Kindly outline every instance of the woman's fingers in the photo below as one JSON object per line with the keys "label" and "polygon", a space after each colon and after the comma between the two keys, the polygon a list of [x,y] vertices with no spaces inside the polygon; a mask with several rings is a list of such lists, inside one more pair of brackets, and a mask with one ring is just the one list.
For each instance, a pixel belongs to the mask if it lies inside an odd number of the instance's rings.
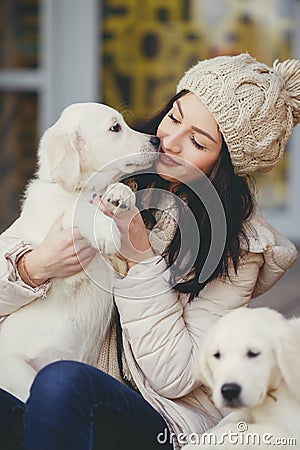
{"label": "woman's fingers", "polygon": [[137,207],[135,207],[131,210],[118,215],[114,215],[113,219],[116,223],[119,229],[121,236],[121,248],[119,252],[125,259],[134,263],[137,263],[146,259],[153,255],[149,240],[147,231],[139,211]]}
{"label": "woman's fingers", "polygon": [[77,254],[77,259],[81,267],[84,268],[93,260],[97,252],[95,249],[91,248],[86,248],[81,251],[81,252]]}
{"label": "woman's fingers", "polygon": [[77,259],[82,266],[86,266],[95,256],[97,252],[97,250],[91,246],[90,242],[86,239],[80,234],[79,230],[75,230],[73,235],[74,239],[73,246],[74,244],[75,255],[72,250],[73,249],[70,249],[71,253],[71,255]]}

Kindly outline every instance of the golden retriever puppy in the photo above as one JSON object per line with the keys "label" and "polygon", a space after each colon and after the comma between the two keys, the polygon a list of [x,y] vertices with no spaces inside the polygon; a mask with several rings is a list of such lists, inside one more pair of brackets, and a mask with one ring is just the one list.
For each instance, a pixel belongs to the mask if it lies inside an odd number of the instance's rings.
{"label": "golden retriever puppy", "polygon": [[[108,204],[111,199],[111,207],[131,208],[135,204],[133,192],[125,185],[117,182],[124,175],[150,166],[156,157],[159,144],[158,138],[137,132],[128,127],[120,113],[106,105],[94,103],[72,104],[65,109],[56,123],[44,133],[40,142],[38,153],[39,164],[36,178],[31,181],[26,192],[21,215],[18,221],[19,239],[36,246],[43,240],[52,224],[61,217],[64,229],[75,225],[99,252],[85,270],[71,277],[53,279],[46,298],[40,298],[23,307],[4,319],[0,326],[0,386],[25,401],[29,394],[29,389],[37,372],[48,363],[61,359],[72,359],[95,365],[98,357],[97,353],[110,321],[113,307],[112,287],[114,271],[101,254],[113,255],[119,249],[120,241],[119,231],[114,221],[90,203],[93,192],[102,193],[109,189]],[[116,183],[110,188],[110,183]]]}
{"label": "golden retriever puppy", "polygon": [[[234,449],[239,448],[256,449],[279,448],[300,449],[300,390],[299,385],[300,363],[299,353],[300,343],[300,319],[286,319],[277,311],[267,308],[240,308],[225,315],[211,328],[205,337],[196,369],[196,376],[212,391],[212,399],[217,407],[231,412],[215,427],[199,438],[199,449]],[[183,448],[189,450],[195,449],[194,445],[190,444]]]}

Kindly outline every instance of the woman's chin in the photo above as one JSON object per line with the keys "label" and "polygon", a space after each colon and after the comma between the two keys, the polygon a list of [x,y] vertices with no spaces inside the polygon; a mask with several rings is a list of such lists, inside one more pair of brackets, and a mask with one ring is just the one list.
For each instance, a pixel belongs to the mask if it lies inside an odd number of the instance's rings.
{"label": "woman's chin", "polygon": [[[168,168],[163,166],[160,162],[157,162],[155,165],[155,169],[157,174],[163,179],[169,182],[174,183],[178,183],[182,182],[175,176],[174,172],[174,170],[172,171]],[[173,173],[171,173],[169,172],[173,172]]]}
{"label": "woman's chin", "polygon": [[158,170],[156,171],[159,176],[166,181],[171,183],[179,184],[183,181],[177,180],[179,179],[175,177],[168,174],[164,171],[159,170],[158,172]]}

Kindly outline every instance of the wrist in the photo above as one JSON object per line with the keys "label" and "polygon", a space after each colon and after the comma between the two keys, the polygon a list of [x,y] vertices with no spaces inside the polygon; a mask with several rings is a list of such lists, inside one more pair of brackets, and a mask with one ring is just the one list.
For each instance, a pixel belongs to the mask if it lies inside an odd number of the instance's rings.
{"label": "wrist", "polygon": [[25,283],[34,288],[39,286],[45,283],[49,278],[48,274],[47,274],[41,270],[41,267],[34,264],[34,260],[32,257],[34,255],[32,250],[23,255],[19,260],[17,264],[18,271],[20,276]]}

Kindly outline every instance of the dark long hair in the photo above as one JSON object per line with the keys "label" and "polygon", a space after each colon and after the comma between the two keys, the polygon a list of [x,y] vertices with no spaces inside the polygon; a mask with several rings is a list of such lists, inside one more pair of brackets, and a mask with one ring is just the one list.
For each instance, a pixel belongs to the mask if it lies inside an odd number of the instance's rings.
{"label": "dark long hair", "polygon": [[[209,175],[208,178],[213,185],[221,201],[225,215],[227,229],[223,253],[217,266],[211,275],[203,282],[199,282],[199,276],[206,260],[210,248],[212,231],[209,216],[206,208],[201,200],[192,187],[181,184],[177,187],[172,189],[169,182],[161,178],[158,174],[148,173],[138,174],[134,177],[139,189],[144,189],[148,187],[169,190],[180,198],[184,198],[186,204],[196,221],[200,237],[200,244],[196,251],[196,256],[190,257],[186,255],[180,256],[180,248],[183,234],[190,235],[189,229],[190,224],[186,214],[186,210],[179,205],[179,225],[168,248],[166,259],[170,268],[177,268],[171,273],[174,290],[190,294],[190,301],[196,296],[209,281],[218,278],[225,278],[229,276],[229,267],[233,264],[234,270],[237,271],[240,258],[240,239],[242,235],[247,243],[247,237],[244,230],[243,225],[252,213],[254,206],[253,196],[250,188],[252,181],[247,177],[237,176],[234,172],[227,146],[223,139],[220,155]],[[174,96],[159,113],[142,125],[136,127],[139,131],[151,134],[156,134],[158,126],[163,118],[171,109],[176,100],[189,92],[184,90]],[[142,212],[146,226],[152,227],[156,221],[151,210]],[[205,184],[206,177],[196,183],[202,183],[201,189],[206,189],[207,183]],[[190,243],[191,249],[196,246],[191,236]],[[187,279],[183,276],[187,274],[187,268],[189,269]],[[177,283],[178,275],[182,277]]]}

